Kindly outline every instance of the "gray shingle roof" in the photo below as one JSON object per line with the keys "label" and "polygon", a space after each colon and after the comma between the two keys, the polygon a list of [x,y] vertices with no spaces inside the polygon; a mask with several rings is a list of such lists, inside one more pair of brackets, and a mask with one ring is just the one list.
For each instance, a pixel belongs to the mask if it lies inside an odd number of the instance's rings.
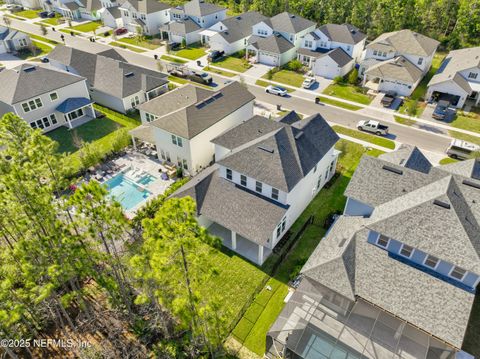
{"label": "gray shingle roof", "polygon": [[298,15],[286,12],[281,13],[276,15],[270,18],[270,22],[274,30],[289,33],[297,33],[316,25],[316,23],[302,17]]}
{"label": "gray shingle roof", "polygon": [[60,8],[65,8],[72,11],[78,10],[80,7],[76,2],[72,1],[73,2],[64,3],[60,3]]}
{"label": "gray shingle roof", "polygon": [[0,91],[0,101],[9,104],[14,104],[61,88],[85,80],[84,78],[67,72],[44,66],[29,64],[24,64],[20,66],[0,72],[0,83],[2,83],[2,91]]}
{"label": "gray shingle roof", "polygon": [[454,82],[467,92],[470,93],[472,90],[466,79],[458,73],[469,68],[480,68],[480,47],[475,47],[473,48],[468,48],[451,51],[443,61],[440,67],[430,81],[428,85],[429,86],[451,80]]}
{"label": "gray shingle roof", "polygon": [[[55,60],[73,69],[82,76],[87,78],[90,85],[94,89],[119,98],[123,98],[142,91],[148,91],[164,85],[168,82],[167,77],[165,74],[134,65],[108,57],[97,54],[90,53],[80,50],[61,45],[57,45],[48,56],[50,59]],[[113,53],[105,53],[109,55],[113,57]]]}
{"label": "gray shingle roof", "polygon": [[120,9],[120,6],[112,6],[114,7],[105,8],[105,11],[109,12],[112,16],[112,17],[116,19],[120,19],[122,17]]}
{"label": "gray shingle roof", "polygon": [[249,43],[253,46],[258,50],[276,54],[281,54],[286,52],[294,48],[294,45],[287,40],[280,34],[274,34],[270,36],[265,38],[253,35],[249,40]]}
{"label": "gray shingle roof", "polygon": [[162,30],[167,31],[169,31],[176,34],[184,35],[200,30],[201,28],[197,23],[192,20],[188,18],[188,19],[183,20],[179,21],[173,21],[169,23],[162,26]]}
{"label": "gray shingle roof", "polygon": [[248,239],[262,245],[267,245],[267,241],[272,235],[275,228],[285,215],[287,209],[283,206],[245,189],[221,177],[218,172],[219,166],[216,164],[201,172],[172,195],[178,197],[190,196],[196,201],[198,214],[206,217]]}
{"label": "gray shingle roof", "polygon": [[[335,144],[339,138],[319,113],[305,119],[291,124],[277,122],[278,126],[272,126],[272,131],[267,133],[269,125],[260,125],[261,131],[265,130],[265,134],[259,137],[252,130],[248,122],[241,125],[245,129],[245,136],[251,137],[250,141],[243,144],[237,148],[228,156],[219,161],[220,164],[270,185],[285,192],[289,192],[302,178],[306,176]],[[261,121],[258,117],[254,118],[255,124]],[[232,129],[237,133],[243,129]],[[266,118],[262,121],[271,121]],[[227,136],[228,132],[223,137]]]}
{"label": "gray shingle roof", "polygon": [[354,59],[348,55],[343,49],[339,47],[328,52],[325,56],[327,56],[331,58],[334,62],[336,62],[339,67],[343,67],[349,63]]}
{"label": "gray shingle roof", "polygon": [[392,48],[399,54],[408,54],[426,57],[430,56],[434,54],[439,44],[438,41],[407,29],[385,33],[377,37],[376,39],[366,46],[366,48],[385,50],[385,48]]}
{"label": "gray shingle roof", "polygon": [[184,4],[184,10],[186,15],[200,17],[212,14],[218,12],[226,10],[226,9],[218,5],[206,2],[203,0],[193,0]]}
{"label": "gray shingle roof", "polygon": [[354,26],[349,24],[345,24],[341,25],[337,24],[326,24],[319,27],[319,31],[325,34],[330,41],[354,45],[364,40],[367,36]]}
{"label": "gray shingle roof", "polygon": [[252,32],[252,26],[261,22],[268,18],[258,12],[254,11],[250,11],[236,16],[234,16],[221,21],[228,30],[220,32],[219,31],[219,35],[223,37],[228,43],[232,43],[237,41],[243,38],[249,37]]}
{"label": "gray shingle roof", "polygon": [[364,73],[369,76],[382,78],[391,79],[402,81],[406,83],[413,84],[415,83],[423,77],[422,71],[416,66],[403,56],[399,56],[392,59],[380,62],[376,64],[369,67]]}
{"label": "gray shingle roof", "polygon": [[187,85],[176,89],[138,106],[140,110],[159,116],[158,119],[150,123],[150,126],[154,126],[187,139],[191,139],[246,104],[256,99],[247,89],[237,82],[233,82],[220,90],[215,92],[204,89],[191,85]]}
{"label": "gray shingle roof", "polygon": [[171,6],[165,3],[160,2],[155,0],[128,0],[123,3],[120,7],[121,9],[126,2],[127,2],[133,6],[137,11],[142,13],[149,14],[169,9]]}
{"label": "gray shingle roof", "polygon": [[83,7],[87,10],[91,12],[99,10],[103,7],[100,1],[101,0],[79,0],[82,4]]}
{"label": "gray shingle roof", "polygon": [[[480,184],[480,165],[478,160],[471,160],[456,164],[434,167],[425,163],[426,159],[416,148],[405,146],[396,153],[385,154],[378,159],[364,155],[345,193],[346,196],[372,205],[374,210],[370,218],[354,217],[340,217],[332,229],[317,247],[302,270],[306,276],[351,299],[355,296],[363,298],[458,348],[462,345],[474,299],[474,294],[391,258],[387,252],[368,243],[367,236],[370,230],[383,234],[444,260],[477,273],[480,271],[480,206],[480,190],[462,183],[467,178]],[[449,204],[451,208],[444,208],[433,204],[435,198]],[[385,164],[403,173],[399,174],[384,169]]]}

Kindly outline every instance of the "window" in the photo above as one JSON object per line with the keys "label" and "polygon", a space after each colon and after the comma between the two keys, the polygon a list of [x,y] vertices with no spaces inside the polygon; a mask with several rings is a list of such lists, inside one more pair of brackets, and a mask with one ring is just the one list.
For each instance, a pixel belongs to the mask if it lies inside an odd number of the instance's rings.
{"label": "window", "polygon": [[175,145],[177,145],[176,136],[175,135],[171,135],[172,143]]}
{"label": "window", "polygon": [[247,186],[247,179],[245,175],[241,175],[240,178],[240,182],[242,186]]}
{"label": "window", "polygon": [[188,170],[188,166],[187,161],[186,159],[183,159],[182,163],[183,161],[183,168],[187,170]]}
{"label": "window", "polygon": [[318,191],[319,190],[321,186],[321,182],[322,176],[320,175],[318,179],[317,184],[316,190]]}
{"label": "window", "polygon": [[262,183],[258,181],[256,181],[256,192],[257,192],[261,193],[262,191]]}
{"label": "window", "polygon": [[125,17],[129,17],[129,12],[128,11],[124,11],[123,13]]}
{"label": "window", "polygon": [[53,125],[57,124],[58,121],[57,120],[55,114],[52,114],[48,117],[50,117],[50,120]]}
{"label": "window", "polygon": [[278,224],[276,231],[276,235],[277,239],[280,238],[281,234],[285,231],[286,227],[286,217],[284,217],[281,222],[281,223]]}
{"label": "window", "polygon": [[171,159],[170,154],[167,150],[166,153],[166,160],[169,162],[171,162]]}
{"label": "window", "polygon": [[164,160],[166,160],[165,152],[162,148],[161,150],[161,158]]}
{"label": "window", "polygon": [[312,48],[313,44],[313,42],[308,40],[306,40],[305,43],[305,47],[310,48]]}
{"label": "window", "polygon": [[410,258],[412,256],[414,248],[405,244],[403,244],[401,250],[400,249],[400,254],[405,257]]}
{"label": "window", "polygon": [[50,92],[50,96],[49,94],[51,101],[54,101],[58,99],[58,94],[55,92],[51,93]]}
{"label": "window", "polygon": [[134,11],[132,14],[132,18],[135,19],[137,19],[137,15]]}
{"label": "window", "polygon": [[465,276],[466,272],[467,271],[459,267],[455,266],[450,273],[450,276],[460,281],[462,281]]}
{"label": "window", "polygon": [[389,242],[390,239],[387,237],[383,235],[379,235],[378,239],[377,240],[377,244],[382,247],[386,248],[388,246]]}
{"label": "window", "polygon": [[178,155],[177,157],[177,163],[178,167],[180,167],[181,169],[182,165],[182,160]]}
{"label": "window", "polygon": [[140,18],[143,20],[146,20],[146,15],[144,14],[140,14]]}
{"label": "window", "polygon": [[179,147],[183,147],[183,146],[182,138],[179,137],[174,135],[171,135],[172,141],[173,144],[179,146]]}
{"label": "window", "polygon": [[271,198],[275,200],[278,200],[279,196],[279,190],[275,188],[272,188]]}
{"label": "window", "polygon": [[439,259],[431,255],[428,255],[424,262],[424,265],[431,268],[435,269],[437,266],[439,262]]}
{"label": "window", "polygon": [[471,72],[468,74],[468,78],[471,79],[477,79],[478,73]]}
{"label": "window", "polygon": [[24,112],[26,113],[38,109],[36,108],[40,108],[43,106],[42,102],[40,98],[36,98],[36,99],[28,101],[29,102],[22,103],[22,107]]}
{"label": "window", "polygon": [[422,65],[423,61],[423,58],[419,58],[417,63],[418,65]]}
{"label": "window", "polygon": [[377,56],[377,50],[374,50],[373,53],[374,56]]}
{"label": "window", "polygon": [[138,96],[135,96],[131,98],[131,106],[134,107],[138,105],[140,103],[139,98]]}
{"label": "window", "polygon": [[68,116],[69,119],[71,120],[75,120],[75,119],[80,117],[83,116],[83,109],[79,108],[81,109],[78,109],[69,113]]}
{"label": "window", "polygon": [[151,122],[157,119],[158,117],[154,115],[149,113],[145,113],[145,117],[147,122]]}
{"label": "window", "polygon": [[28,44],[26,39],[22,38],[23,39],[19,39],[19,43],[20,47],[26,47]]}
{"label": "window", "polygon": [[35,121],[30,123],[30,126],[35,129],[36,128],[44,129],[49,127],[58,123],[57,118],[56,120],[55,114],[52,114],[47,117],[44,117]]}
{"label": "window", "polygon": [[228,180],[232,180],[232,170],[227,168],[226,171],[226,177]]}

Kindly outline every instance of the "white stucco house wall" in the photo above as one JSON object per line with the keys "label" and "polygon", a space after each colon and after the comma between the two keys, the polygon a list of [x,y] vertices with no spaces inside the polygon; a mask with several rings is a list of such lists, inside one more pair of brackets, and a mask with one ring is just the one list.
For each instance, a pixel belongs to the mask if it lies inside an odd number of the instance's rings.
{"label": "white stucco house wall", "polygon": [[[338,154],[334,147],[338,137],[321,116],[317,114],[302,120],[292,111],[277,122],[260,116],[255,116],[234,128],[213,139],[217,163],[200,173],[173,195],[179,197],[189,196],[196,200],[201,199],[197,204],[199,223],[208,228],[209,232],[222,238],[223,245],[261,266],[285,234],[326,182],[334,175]],[[287,158],[291,158],[290,167],[282,165]]]}
{"label": "white stucco house wall", "polygon": [[31,127],[40,129],[45,133],[61,126],[72,128],[84,123],[95,117],[94,111],[85,78],[63,71],[40,65],[25,64],[20,66],[0,72],[0,81],[5,88],[0,94],[0,115],[11,112],[24,119]]}
{"label": "white stucco house wall", "polygon": [[480,66],[478,60],[480,56],[480,47],[468,48],[451,51],[443,61],[440,67],[432,78],[428,84],[426,98],[429,101],[435,101],[441,99],[448,99],[453,106],[461,109],[468,101],[471,105],[478,106],[480,103]]}
{"label": "white stucco house wall", "polygon": [[215,92],[191,85],[183,86],[138,106],[143,124],[130,132],[134,139],[150,143],[156,146],[159,159],[183,169],[186,173],[194,175],[215,161],[214,145],[210,141],[225,131],[239,124],[253,115],[253,108],[254,96],[246,89],[237,82],[234,82]]}
{"label": "white stucco house wall", "polygon": [[28,34],[12,29],[0,25],[0,54],[5,53],[9,53],[18,51],[24,49],[30,48],[32,44],[31,40]]}

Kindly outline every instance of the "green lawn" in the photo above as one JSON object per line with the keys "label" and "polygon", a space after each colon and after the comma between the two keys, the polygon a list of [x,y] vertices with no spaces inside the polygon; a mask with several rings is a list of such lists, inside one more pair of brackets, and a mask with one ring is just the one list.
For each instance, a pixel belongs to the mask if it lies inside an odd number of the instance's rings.
{"label": "green lawn", "polygon": [[55,14],[57,15],[53,18],[43,19],[45,20],[39,21],[41,22],[37,24],[41,24],[42,23],[47,25],[56,26],[64,23],[65,20],[63,18],[60,14]]}
{"label": "green lawn", "polygon": [[252,66],[242,57],[238,57],[234,55],[226,57],[225,58],[219,61],[212,63],[213,66],[219,67],[237,72],[242,73],[249,69]]}
{"label": "green lawn", "polygon": [[191,60],[195,60],[205,55],[206,53],[204,48],[200,46],[196,46],[192,44],[192,45],[180,50],[170,52],[174,55],[177,56]]}
{"label": "green lawn", "polygon": [[117,42],[113,41],[115,42],[110,42],[110,45],[116,46],[121,48],[128,49],[135,52],[140,53],[142,53],[146,51],[146,50],[141,49],[131,46],[128,45],[124,43],[120,42]]}
{"label": "green lawn", "polygon": [[162,55],[160,58],[163,60],[176,63],[183,64],[187,63],[187,61],[183,60],[170,56],[166,55]]}
{"label": "green lawn", "polygon": [[458,161],[458,160],[448,157],[446,157],[439,161],[439,164],[442,165],[453,163],[459,162]]}
{"label": "green lawn", "polygon": [[35,49],[33,52],[29,49],[24,50],[18,52],[17,57],[24,60],[29,59],[35,57],[42,56],[48,54],[53,48],[47,45],[33,40],[32,43],[34,45]]}
{"label": "green lawn", "polygon": [[396,144],[392,141],[383,137],[378,136],[345,127],[337,125],[331,127],[338,133],[364,141],[369,142],[388,149],[394,149]]}
{"label": "green lawn", "polygon": [[65,153],[71,153],[75,152],[79,149],[74,142],[74,133],[85,142],[90,142],[98,140],[123,126],[116,122],[108,118],[103,118],[101,119],[94,119],[72,130],[70,130],[65,127],[58,128],[46,134],[49,137],[59,143],[58,152]]}
{"label": "green lawn", "polygon": [[34,39],[41,40],[41,41],[49,43],[53,45],[57,45],[59,43],[53,40],[48,39],[42,36],[30,33],[26,33],[31,37],[29,38]]}
{"label": "green lawn", "polygon": [[183,85],[184,84],[190,84],[208,89],[212,89],[210,86],[187,80],[187,79],[182,78],[170,75],[168,76],[168,80],[169,80],[175,83]]}
{"label": "green lawn", "polygon": [[237,75],[237,74],[234,73],[229,71],[224,71],[219,69],[213,68],[210,66],[205,66],[203,70],[221,75],[222,76],[229,77],[233,77]]}
{"label": "green lawn", "polygon": [[85,33],[91,32],[102,26],[102,23],[99,21],[93,21],[89,22],[70,27],[69,29],[71,29],[82,32],[87,32]]}
{"label": "green lawn", "polygon": [[449,130],[449,135],[454,138],[455,138],[480,145],[480,137],[475,136],[452,130]]}
{"label": "green lawn", "polygon": [[38,17],[39,17],[38,12],[39,11],[33,10],[22,10],[24,11],[15,12],[15,15],[21,17],[30,19],[34,19]]}
{"label": "green lawn", "polygon": [[289,70],[283,69],[278,71],[273,74],[271,79],[268,78],[268,74],[265,74],[262,78],[267,80],[276,82],[284,84],[289,86],[296,87],[301,87],[302,84],[304,80],[304,76],[302,74]]}
{"label": "green lawn", "polygon": [[336,97],[366,105],[370,104],[373,98],[367,95],[366,95],[360,87],[347,84],[330,84],[323,92],[323,94]]}
{"label": "green lawn", "polygon": [[467,114],[465,113],[459,113],[456,117],[450,124],[451,126],[471,131],[480,133],[480,116],[474,113]]}
{"label": "green lawn", "polygon": [[[254,83],[257,85],[262,87],[266,87],[273,84],[267,81],[262,80],[258,80]],[[294,91],[293,89],[286,87],[285,88],[289,94],[290,93]]]}
{"label": "green lawn", "polygon": [[141,39],[137,36],[136,36],[132,38],[121,38],[116,41],[141,47],[151,50],[157,49],[161,45],[152,43],[152,41],[147,39]]}
{"label": "green lawn", "polygon": [[[272,288],[271,292],[265,288],[257,294],[253,303],[245,313],[232,333],[236,339],[253,352],[261,356],[265,351],[265,344],[266,334],[285,305],[284,299],[288,292],[287,284],[290,279],[298,274],[301,268],[323,237],[326,231],[323,227],[324,221],[329,214],[336,211],[342,211],[345,205],[346,199],[343,194],[353,173],[363,154],[377,156],[384,152],[378,150],[366,151],[363,146],[346,140],[340,140],[335,147],[342,152],[339,159],[338,169],[341,174],[330,188],[321,190],[290,229],[293,233],[297,232],[311,215],[315,216],[314,223],[308,227],[281,265],[276,274],[266,283]],[[278,254],[272,254],[262,268],[266,272],[271,271],[271,266],[278,258]]]}
{"label": "green lawn", "polygon": [[411,126],[417,123],[415,122],[417,121],[409,119],[394,115],[394,118],[396,122],[404,125]]}
{"label": "green lawn", "polygon": [[321,96],[317,96],[323,104],[324,103],[328,104],[330,105],[339,107],[354,111],[356,111],[362,109],[362,107],[346,103],[339,101],[334,100]]}

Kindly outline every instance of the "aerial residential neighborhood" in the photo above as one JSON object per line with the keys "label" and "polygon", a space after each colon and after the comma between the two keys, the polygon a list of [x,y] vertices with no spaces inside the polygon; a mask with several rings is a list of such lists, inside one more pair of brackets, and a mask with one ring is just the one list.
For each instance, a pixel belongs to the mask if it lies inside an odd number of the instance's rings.
{"label": "aerial residential neighborhood", "polygon": [[387,2],[381,1],[315,1],[124,0],[8,0],[0,5],[0,356],[4,358],[108,358],[371,359],[480,359],[480,188],[480,5],[479,0]]}

